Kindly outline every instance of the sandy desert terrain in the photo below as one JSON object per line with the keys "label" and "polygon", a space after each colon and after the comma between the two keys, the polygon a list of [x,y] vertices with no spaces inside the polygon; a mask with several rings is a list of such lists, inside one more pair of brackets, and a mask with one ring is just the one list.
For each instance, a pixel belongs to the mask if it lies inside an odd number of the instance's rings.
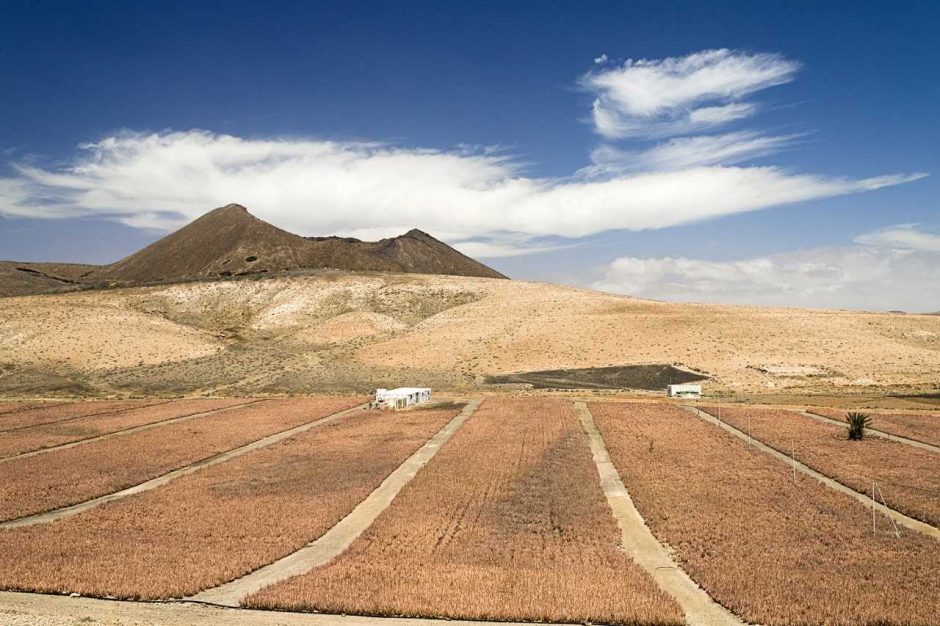
{"label": "sandy desert terrain", "polygon": [[642,364],[670,364],[709,375],[708,391],[732,394],[765,393],[935,393],[940,362],[940,316],[666,303],[539,283],[447,276],[342,273],[323,271],[304,274],[0,299],[0,392],[4,395],[168,395],[190,393],[243,394],[341,390],[360,391],[418,380],[435,387],[459,390],[486,388],[487,376],[546,369]]}

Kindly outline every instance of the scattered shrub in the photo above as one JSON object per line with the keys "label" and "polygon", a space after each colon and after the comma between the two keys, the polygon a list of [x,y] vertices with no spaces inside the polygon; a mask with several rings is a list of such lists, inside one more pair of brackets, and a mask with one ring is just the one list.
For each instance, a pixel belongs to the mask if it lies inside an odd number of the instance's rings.
{"label": "scattered shrub", "polygon": [[848,440],[862,440],[865,435],[865,429],[869,427],[871,423],[871,417],[867,414],[859,412],[848,412],[846,418],[848,429]]}

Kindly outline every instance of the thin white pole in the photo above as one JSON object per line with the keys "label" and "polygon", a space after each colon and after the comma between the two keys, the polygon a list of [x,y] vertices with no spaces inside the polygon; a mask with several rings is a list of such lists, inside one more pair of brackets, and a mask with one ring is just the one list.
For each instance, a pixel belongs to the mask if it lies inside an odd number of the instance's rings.
{"label": "thin white pole", "polygon": [[876,481],[872,480],[872,517],[873,533],[873,537],[876,533],[876,513],[875,509],[876,505],[875,494],[875,482]]}

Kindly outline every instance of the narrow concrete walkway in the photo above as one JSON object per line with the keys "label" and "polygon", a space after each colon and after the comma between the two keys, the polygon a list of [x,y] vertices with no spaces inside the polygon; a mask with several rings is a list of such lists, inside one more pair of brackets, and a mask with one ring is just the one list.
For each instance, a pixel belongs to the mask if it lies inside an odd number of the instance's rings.
{"label": "narrow concrete walkway", "polygon": [[49,426],[61,424],[76,420],[110,415],[153,407],[173,402],[173,400],[163,400],[128,408],[111,409],[87,414],[82,414],[74,416],[42,422],[34,423],[0,430],[0,433],[6,433],[19,431],[42,426]]}
{"label": "narrow concrete walkway", "polygon": [[187,598],[187,600],[236,608],[245,597],[265,587],[309,571],[326,564],[346,550],[374,521],[391,503],[400,491],[455,433],[477,408],[482,400],[473,398],[463,410],[427,442],[400,465],[364,500],[351,512],[322,536],[294,553],[237,579]]}
{"label": "narrow concrete walkway", "polygon": [[[928,450],[936,453],[940,453],[940,447],[923,442],[871,428],[865,428],[866,434],[871,434],[877,437]],[[800,414],[818,421],[843,427],[846,427],[846,423],[832,418],[817,414],[807,410],[797,411]]]}
{"label": "narrow concrete walkway", "polygon": [[[871,500],[870,496],[857,491],[811,468],[800,461],[791,459],[791,456],[781,452],[748,435],[735,427],[693,406],[682,406],[687,410],[704,420],[718,426],[726,431],[790,466],[795,466],[796,470],[817,480],[831,488],[854,498],[867,507],[871,507]],[[933,526],[913,518],[879,503],[877,509],[891,517],[898,524],[936,539],[940,539],[940,530]]]}
{"label": "narrow concrete walkway", "polygon": [[[254,610],[203,605],[185,602],[137,602],[15,592],[0,592],[0,624],[39,624],[53,626],[69,624],[133,624],[137,626],[441,626],[479,626],[488,622],[392,617],[375,617]],[[504,622],[489,622],[501,626],[532,626],[532,623]]]}
{"label": "narrow concrete walkway", "polygon": [[313,428],[339,419],[355,411],[365,408],[364,404],[320,418],[262,438],[241,446],[174,470],[150,480],[116,492],[73,505],[0,523],[0,529],[21,527],[43,523],[49,523],[87,511],[103,504],[160,487],[175,479],[232,459],[250,452],[258,450]]}
{"label": "narrow concrete walkway", "polygon": [[621,542],[624,549],[635,562],[645,569],[662,590],[674,598],[683,610],[688,625],[698,626],[742,625],[746,623],[717,603],[686,574],[673,560],[666,549],[654,536],[637,510],[610,457],[602,437],[585,402],[578,401],[575,405],[582,428],[587,435],[605,496],[622,533]]}
{"label": "narrow concrete walkway", "polygon": [[232,410],[267,401],[263,399],[255,399],[250,401],[213,410],[196,412],[183,415],[108,433],[59,445],[43,448],[11,456],[0,458],[0,463],[26,458],[55,451],[67,449],[108,439],[144,431],[161,426],[190,420],[205,416]]}

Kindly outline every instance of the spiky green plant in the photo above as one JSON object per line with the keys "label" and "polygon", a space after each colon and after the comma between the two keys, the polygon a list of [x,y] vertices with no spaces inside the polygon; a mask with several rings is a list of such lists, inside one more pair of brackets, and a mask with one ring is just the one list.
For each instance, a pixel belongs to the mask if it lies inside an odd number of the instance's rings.
{"label": "spiky green plant", "polygon": [[871,423],[871,419],[869,415],[861,412],[848,412],[846,418],[848,429],[848,440],[862,440],[865,435],[865,429],[869,427]]}

